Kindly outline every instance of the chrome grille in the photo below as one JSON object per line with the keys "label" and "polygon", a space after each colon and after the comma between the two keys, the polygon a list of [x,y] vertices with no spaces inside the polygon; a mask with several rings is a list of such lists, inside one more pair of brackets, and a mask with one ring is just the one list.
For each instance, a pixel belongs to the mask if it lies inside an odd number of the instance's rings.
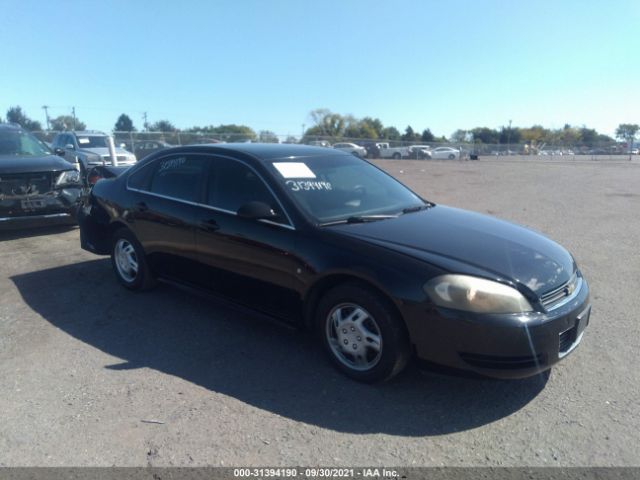
{"label": "chrome grille", "polygon": [[542,295],[540,298],[541,303],[546,310],[551,310],[560,306],[566,302],[569,299],[576,295],[582,284],[582,280],[576,271],[569,281],[562,285]]}
{"label": "chrome grille", "polygon": [[4,174],[0,175],[0,197],[11,197],[44,194],[50,191],[52,186],[52,177],[50,172],[41,172],[39,173],[30,173]]}

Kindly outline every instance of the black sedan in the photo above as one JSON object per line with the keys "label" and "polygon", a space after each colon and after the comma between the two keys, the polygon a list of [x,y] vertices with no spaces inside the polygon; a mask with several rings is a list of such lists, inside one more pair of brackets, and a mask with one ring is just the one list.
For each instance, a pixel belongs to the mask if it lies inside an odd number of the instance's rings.
{"label": "black sedan", "polygon": [[80,182],[79,173],[73,165],[53,153],[48,146],[17,125],[0,123],[0,229],[27,227],[55,224],[74,224],[78,198],[80,193]]}
{"label": "black sedan", "polygon": [[149,289],[161,278],[211,292],[276,317],[314,330],[334,364],[353,379],[370,382],[387,379],[400,372],[412,356],[450,367],[502,378],[519,378],[542,372],[571,352],[580,342],[590,314],[589,289],[570,252],[542,235],[497,219],[428,202],[364,159],[337,150],[297,145],[226,144],[174,148],[152,155],[115,178],[98,181],[79,212],[82,248],[98,254],[110,254],[117,281],[130,290]]}

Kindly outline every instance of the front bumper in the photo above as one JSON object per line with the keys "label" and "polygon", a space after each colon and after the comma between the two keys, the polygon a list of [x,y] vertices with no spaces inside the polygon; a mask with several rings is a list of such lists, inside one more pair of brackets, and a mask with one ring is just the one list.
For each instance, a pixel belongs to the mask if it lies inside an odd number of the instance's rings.
{"label": "front bumper", "polygon": [[550,312],[544,313],[536,312],[525,315],[482,315],[422,305],[406,306],[405,318],[418,358],[437,364],[469,371],[496,378],[523,378],[545,371],[573,351],[579,344],[589,320],[591,310],[589,288],[584,278],[580,291],[570,302]]}
{"label": "front bumper", "polygon": [[39,226],[56,225],[71,225],[76,223],[76,218],[80,188],[65,188],[67,189],[54,190],[41,195],[7,197],[0,199],[0,229],[30,228]]}

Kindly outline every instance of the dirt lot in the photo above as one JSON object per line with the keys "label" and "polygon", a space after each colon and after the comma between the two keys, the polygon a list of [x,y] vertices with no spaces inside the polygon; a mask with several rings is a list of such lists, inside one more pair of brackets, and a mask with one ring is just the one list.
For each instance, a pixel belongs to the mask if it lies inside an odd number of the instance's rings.
{"label": "dirt lot", "polygon": [[483,159],[477,162],[381,161],[377,163],[430,200],[490,214],[533,227],[571,249],[592,287],[593,315],[582,345],[545,379],[506,382],[450,377],[413,368],[390,383],[371,387],[353,383],[334,371],[307,336],[167,285],[147,294],[131,294],[116,284],[107,259],[79,250],[78,229],[30,231],[0,237],[0,466],[33,465],[185,465],[378,465],[383,466],[555,465],[574,466],[640,465],[640,372],[639,271],[640,162]]}

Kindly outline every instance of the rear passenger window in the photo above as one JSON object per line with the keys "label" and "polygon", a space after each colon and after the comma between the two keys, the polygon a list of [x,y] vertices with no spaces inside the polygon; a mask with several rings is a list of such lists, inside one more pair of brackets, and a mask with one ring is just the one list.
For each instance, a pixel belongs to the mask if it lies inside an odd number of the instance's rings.
{"label": "rear passenger window", "polygon": [[190,201],[194,202],[198,201],[200,179],[203,178],[205,161],[202,157],[177,156],[163,159],[157,162],[150,179],[149,191],[156,194],[178,199]]}

